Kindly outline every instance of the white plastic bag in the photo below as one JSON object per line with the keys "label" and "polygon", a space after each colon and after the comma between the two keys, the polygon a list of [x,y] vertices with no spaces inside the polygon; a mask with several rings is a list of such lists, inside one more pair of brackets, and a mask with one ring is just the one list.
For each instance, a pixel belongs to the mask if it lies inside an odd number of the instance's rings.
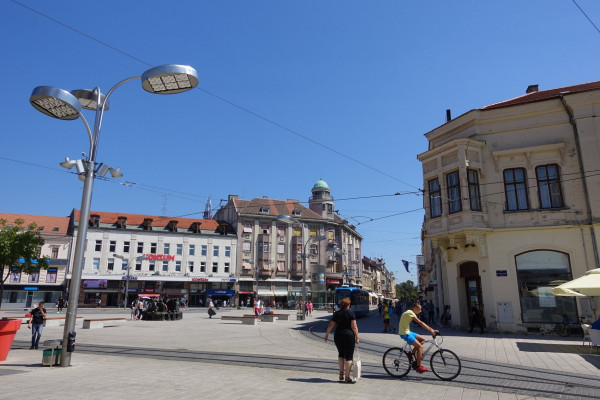
{"label": "white plastic bag", "polygon": [[360,379],[361,375],[362,364],[360,358],[360,356],[358,350],[358,345],[356,348],[355,354],[353,358],[353,363],[351,371],[351,376],[353,380],[357,381]]}

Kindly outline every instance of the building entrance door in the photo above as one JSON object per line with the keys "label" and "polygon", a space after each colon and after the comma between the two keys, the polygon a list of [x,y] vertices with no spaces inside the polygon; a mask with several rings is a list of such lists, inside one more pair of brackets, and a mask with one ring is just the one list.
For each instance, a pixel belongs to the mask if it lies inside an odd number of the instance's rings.
{"label": "building entrance door", "polygon": [[26,303],[25,307],[27,308],[31,308],[33,301],[33,292],[31,291],[27,291],[26,298]]}
{"label": "building entrance door", "polygon": [[485,320],[483,310],[483,306],[481,284],[481,279],[479,275],[478,266],[477,262],[468,262],[460,265],[460,277],[465,279],[466,310],[469,317],[469,322],[471,322],[472,314],[472,307],[476,307],[479,315],[479,321],[474,321],[476,326],[480,322],[483,327],[485,327]]}

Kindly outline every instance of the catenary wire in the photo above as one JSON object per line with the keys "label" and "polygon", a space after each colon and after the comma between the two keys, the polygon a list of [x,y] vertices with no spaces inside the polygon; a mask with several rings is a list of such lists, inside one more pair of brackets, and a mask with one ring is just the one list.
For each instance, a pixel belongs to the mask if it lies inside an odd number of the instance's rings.
{"label": "catenary wire", "polygon": [[[358,159],[343,153],[331,147],[317,141],[299,132],[236,103],[212,92],[197,86],[195,89],[253,116],[279,128],[286,132],[294,135],[314,144],[364,167],[408,186],[415,188],[417,187],[394,176],[386,172],[372,166]],[[151,66],[153,65],[127,52],[96,38],[93,36],[70,26],[48,15],[23,4],[15,0],[11,0],[15,3],[32,12],[37,14],[74,32],[98,43],[103,46],[107,47],[146,66]]]}
{"label": "catenary wire", "polygon": [[587,14],[580,6],[576,1],[577,0],[572,0],[572,1],[575,5],[581,12],[595,29],[599,34],[600,32],[600,30],[596,25],[590,18]]}

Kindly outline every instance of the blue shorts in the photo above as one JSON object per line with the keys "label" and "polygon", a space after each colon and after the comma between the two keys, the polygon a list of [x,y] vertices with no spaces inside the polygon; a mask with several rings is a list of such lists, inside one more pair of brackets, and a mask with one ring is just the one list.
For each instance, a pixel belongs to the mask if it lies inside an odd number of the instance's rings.
{"label": "blue shorts", "polygon": [[417,338],[417,334],[413,332],[409,332],[408,334],[404,335],[400,335],[400,337],[406,341],[409,345],[412,345],[416,339]]}

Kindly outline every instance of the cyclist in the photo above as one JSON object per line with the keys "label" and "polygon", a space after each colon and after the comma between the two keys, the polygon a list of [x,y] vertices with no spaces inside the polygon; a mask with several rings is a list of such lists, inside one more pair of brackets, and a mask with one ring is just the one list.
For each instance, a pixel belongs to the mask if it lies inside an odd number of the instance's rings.
{"label": "cyclist", "polygon": [[435,336],[439,331],[433,329],[419,319],[417,315],[421,313],[422,308],[420,303],[417,301],[413,304],[412,308],[403,313],[400,319],[399,328],[399,334],[401,338],[405,340],[408,344],[413,346],[413,352],[416,356],[416,365],[415,370],[419,373],[429,372],[429,370],[421,365],[423,349],[423,343],[426,339],[422,336],[410,331],[410,323],[414,322]]}

